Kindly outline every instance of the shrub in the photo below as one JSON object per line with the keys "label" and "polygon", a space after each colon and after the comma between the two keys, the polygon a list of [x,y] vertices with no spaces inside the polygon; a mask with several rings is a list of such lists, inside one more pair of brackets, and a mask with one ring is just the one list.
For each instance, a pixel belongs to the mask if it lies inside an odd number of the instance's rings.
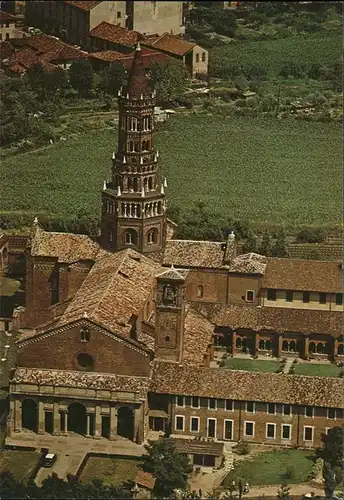
{"label": "shrub", "polygon": [[325,241],[326,237],[326,232],[322,229],[318,228],[312,229],[306,229],[302,230],[297,234],[296,239],[298,242],[303,243],[321,243]]}
{"label": "shrub", "polygon": [[235,452],[240,455],[246,455],[250,453],[250,444],[244,441],[239,441],[237,445],[234,448]]}

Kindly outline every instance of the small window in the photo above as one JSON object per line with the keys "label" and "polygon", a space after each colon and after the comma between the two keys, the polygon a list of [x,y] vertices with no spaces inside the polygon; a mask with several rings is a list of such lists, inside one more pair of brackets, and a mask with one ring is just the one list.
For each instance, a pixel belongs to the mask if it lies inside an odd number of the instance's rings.
{"label": "small window", "polygon": [[339,306],[343,305],[343,294],[341,293],[337,293],[336,296],[336,305],[340,305]]}
{"label": "small window", "polygon": [[287,290],[286,293],[286,301],[289,302],[293,302],[293,291]]}
{"label": "small window", "polygon": [[268,414],[272,414],[275,415],[276,411],[274,410],[276,410],[275,405],[274,403],[268,403],[267,408],[267,412]]}
{"label": "small window", "polygon": [[336,409],[332,408],[329,408],[327,411],[327,418],[330,419],[336,419]]}
{"label": "small window", "polygon": [[320,292],[319,295],[319,303],[322,304],[326,304],[326,293]]}
{"label": "small window", "polygon": [[204,52],[202,52],[202,62],[205,62],[206,60],[206,53]]}
{"label": "small window", "polygon": [[197,288],[197,298],[203,298],[204,291],[204,287],[201,285],[200,284]]}
{"label": "small window", "polygon": [[196,63],[199,63],[199,58],[200,60],[198,52],[196,55]]}
{"label": "small window", "polygon": [[191,402],[191,407],[195,408],[199,408],[200,407],[199,402],[199,397],[192,397]]}
{"label": "small window", "polygon": [[272,301],[276,301],[276,289],[268,289],[267,292],[267,299]]}
{"label": "small window", "polygon": [[90,332],[88,328],[83,327],[80,331],[80,338],[82,342],[89,342],[90,340]]}
{"label": "small window", "polygon": [[255,292],[251,290],[247,290],[246,293],[246,302],[253,302],[254,300],[254,296]]}
{"label": "small window", "polygon": [[117,18],[120,19],[121,17],[121,11],[117,11]]}
{"label": "small window", "polygon": [[309,303],[310,301],[310,292],[306,291],[304,291],[303,294],[303,303]]}
{"label": "small window", "polygon": [[245,434],[245,436],[253,437],[254,435],[254,422],[245,422],[244,430]]}
{"label": "small window", "polygon": [[253,402],[246,402],[246,412],[250,413],[254,413],[255,411],[255,403]]}
{"label": "small window", "polygon": [[184,396],[178,395],[176,398],[176,406],[183,407],[184,407]]}
{"label": "small window", "polygon": [[314,414],[314,408],[311,406],[306,406],[305,409],[305,416],[309,418],[313,418]]}
{"label": "small window", "polygon": [[157,230],[154,228],[152,228],[152,229],[148,231],[147,238],[147,243],[150,244],[156,244],[157,242]]}
{"label": "small window", "polygon": [[178,431],[184,431],[184,416],[176,416],[175,421],[175,429]]}
{"label": "small window", "polygon": [[281,436],[283,440],[290,440],[291,438],[291,426],[289,425],[284,424],[283,426],[282,424],[282,436]]}
{"label": "small window", "polygon": [[276,425],[274,424],[269,423],[267,424],[266,425],[266,437],[271,439],[275,439]]}
{"label": "small window", "polygon": [[9,33],[6,33],[5,38],[5,40],[9,40],[10,38],[10,37]]}
{"label": "small window", "polygon": [[108,233],[108,241],[111,242],[113,241],[113,233],[111,229]]}
{"label": "small window", "polygon": [[208,408],[211,409],[216,409],[217,407],[217,403],[216,399],[212,398],[209,398],[208,403]]}
{"label": "small window", "polygon": [[291,414],[291,405],[288,405],[284,404],[283,407],[283,415],[290,416]]}
{"label": "small window", "polygon": [[233,401],[228,399],[226,399],[225,402],[225,409],[228,411],[233,411],[234,407],[233,409]]}
{"label": "small window", "polygon": [[190,422],[190,428],[191,432],[199,432],[199,418],[197,417],[191,417]]}
{"label": "small window", "polygon": [[309,427],[305,426],[304,429],[304,441],[313,441],[313,427]]}
{"label": "small window", "polygon": [[166,336],[165,339],[166,342],[169,342],[170,340],[170,336]]}

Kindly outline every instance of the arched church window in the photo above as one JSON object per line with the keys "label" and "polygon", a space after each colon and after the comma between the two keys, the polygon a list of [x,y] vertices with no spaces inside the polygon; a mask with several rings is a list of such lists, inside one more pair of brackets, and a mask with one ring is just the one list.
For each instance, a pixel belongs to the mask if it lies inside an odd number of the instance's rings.
{"label": "arched church window", "polygon": [[134,143],[134,152],[139,152],[139,144],[136,140]]}
{"label": "arched church window", "polygon": [[318,343],[317,346],[317,353],[320,354],[324,354],[324,347],[323,343]]}
{"label": "arched church window", "polygon": [[271,349],[271,342],[270,340],[266,340],[265,343],[265,350],[270,351]]}
{"label": "arched church window", "polygon": [[242,346],[242,340],[239,336],[236,340],[236,347],[240,349]]}
{"label": "arched church window", "polygon": [[133,141],[129,141],[129,152],[133,152],[134,150],[134,145]]}
{"label": "arched church window", "polygon": [[127,229],[124,234],[124,238],[125,244],[132,245],[137,245],[138,235],[137,237],[137,232],[133,229]]}
{"label": "arched church window", "polygon": [[204,289],[203,285],[198,285],[197,288],[197,298],[202,298],[204,293]]}
{"label": "arched church window", "polygon": [[153,188],[153,181],[152,177],[149,177],[148,180],[148,186],[149,190],[152,190]]}
{"label": "arched church window", "polygon": [[82,327],[80,330],[80,338],[82,342],[89,342],[90,340],[90,332],[88,328],[86,327]]}
{"label": "arched church window", "polygon": [[260,340],[259,343],[258,349],[261,350],[265,350],[265,344],[264,340]]}
{"label": "arched church window", "polygon": [[338,349],[337,351],[338,355],[343,356],[344,354],[344,344],[340,344],[338,345]]}
{"label": "arched church window", "polygon": [[311,353],[315,353],[315,344],[314,342],[310,342],[309,345],[309,352]]}
{"label": "arched church window", "polygon": [[284,340],[282,343],[282,351],[287,351],[289,350],[289,346],[288,341]]}
{"label": "arched church window", "polygon": [[157,243],[157,240],[158,232],[156,228],[152,228],[148,231],[147,236],[147,243],[149,244],[153,244]]}

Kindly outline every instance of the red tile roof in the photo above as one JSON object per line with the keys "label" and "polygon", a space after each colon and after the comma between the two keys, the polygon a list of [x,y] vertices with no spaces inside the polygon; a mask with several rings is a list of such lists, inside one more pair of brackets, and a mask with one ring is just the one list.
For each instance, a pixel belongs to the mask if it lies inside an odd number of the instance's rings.
{"label": "red tile roof", "polygon": [[115,43],[126,46],[133,47],[138,41],[144,37],[140,33],[126,29],[104,21],[98,25],[89,32],[89,36],[98,38]]}
{"label": "red tile roof", "polygon": [[141,95],[147,94],[150,92],[149,81],[146,75],[143,62],[143,58],[141,49],[138,43],[135,53],[133,61],[131,68],[125,93],[129,93],[130,96],[135,96],[139,97]]}
{"label": "red tile roof", "polygon": [[101,0],[99,1],[81,1],[65,0],[65,3],[69,4],[77,8],[82,10],[89,11],[91,10],[102,2]]}
{"label": "red tile roof", "polygon": [[[131,69],[134,57],[135,51],[131,52],[128,54],[124,54],[120,52],[112,50],[108,50],[104,51],[96,52],[90,54],[89,58],[99,60],[105,62],[112,62],[119,61],[127,70]],[[141,51],[143,62],[144,69],[148,69],[154,62],[165,62],[171,60],[172,58],[166,54],[154,50],[141,47]]]}
{"label": "red tile roof", "polygon": [[136,475],[135,479],[135,483],[148,489],[151,490],[153,489],[155,484],[156,480],[152,475],[151,473],[145,472],[143,470],[139,470]]}
{"label": "red tile roof", "polygon": [[89,58],[94,59],[100,60],[106,62],[112,62],[117,61],[121,59],[129,59],[129,58],[122,53],[114,50],[105,50],[107,51],[102,51],[98,52],[90,53]]}
{"label": "red tile roof", "polygon": [[177,55],[182,56],[186,54],[192,50],[196,45],[195,43],[192,43],[175,36],[168,33],[165,33],[156,40],[151,43],[151,46],[159,50],[161,50]]}

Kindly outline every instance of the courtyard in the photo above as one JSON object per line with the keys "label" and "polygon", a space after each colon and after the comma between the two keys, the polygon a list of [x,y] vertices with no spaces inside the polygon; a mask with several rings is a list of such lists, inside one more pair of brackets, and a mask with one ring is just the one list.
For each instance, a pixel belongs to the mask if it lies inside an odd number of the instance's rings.
{"label": "courtyard", "polygon": [[248,482],[252,486],[257,485],[279,485],[283,483],[292,484],[299,484],[307,482],[309,474],[314,463],[314,452],[310,451],[294,450],[274,450],[256,455],[249,459],[241,460],[229,473],[225,478],[222,485],[225,488],[232,484],[233,480],[237,482],[239,478],[244,482]]}
{"label": "courtyard", "polygon": [[89,457],[85,467],[79,479],[83,482],[91,482],[95,479],[102,480],[105,485],[115,487],[120,485],[121,483],[129,481],[134,481],[141,463],[138,459],[106,457]]}
{"label": "courtyard", "polygon": [[319,376],[324,377],[322,376],[329,377],[338,377],[341,371],[341,368],[334,364],[330,363],[308,363],[302,362],[304,363],[298,363],[295,365],[294,372],[297,375]]}
{"label": "courtyard", "polygon": [[234,357],[236,358],[227,358],[225,361],[225,368],[235,370],[255,371],[264,372],[275,372],[279,369],[280,365],[280,361],[276,360],[255,359]]}
{"label": "courtyard", "polygon": [[3,471],[7,470],[12,473],[17,480],[22,480],[25,484],[32,476],[32,475],[40,457],[40,453],[37,451],[22,451],[4,450],[0,452],[0,470]]}

